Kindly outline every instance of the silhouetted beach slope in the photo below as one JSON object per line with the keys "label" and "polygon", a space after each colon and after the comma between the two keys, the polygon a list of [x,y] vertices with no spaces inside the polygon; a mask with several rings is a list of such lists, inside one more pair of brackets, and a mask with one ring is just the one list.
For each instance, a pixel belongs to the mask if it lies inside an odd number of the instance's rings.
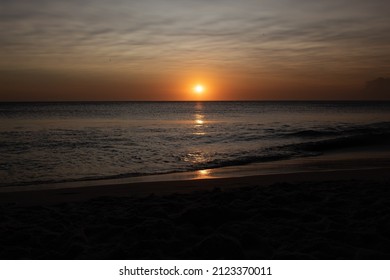
{"label": "silhouetted beach slope", "polygon": [[[3,193],[0,198],[0,224],[0,258],[5,259],[390,259],[390,211],[389,207],[390,191],[389,169],[343,171],[313,172],[211,180],[197,180],[178,182],[144,183],[144,187],[155,194],[131,192],[131,188],[123,186],[112,187],[96,187],[68,190]],[[170,194],[156,191],[165,189],[171,185]]]}

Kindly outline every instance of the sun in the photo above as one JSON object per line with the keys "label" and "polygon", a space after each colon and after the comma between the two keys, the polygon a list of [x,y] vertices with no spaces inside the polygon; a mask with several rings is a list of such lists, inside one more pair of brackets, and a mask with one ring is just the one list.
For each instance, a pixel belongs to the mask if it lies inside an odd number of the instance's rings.
{"label": "sun", "polygon": [[193,92],[200,94],[204,92],[204,87],[200,84],[196,84],[198,85],[194,86],[193,90],[195,91]]}

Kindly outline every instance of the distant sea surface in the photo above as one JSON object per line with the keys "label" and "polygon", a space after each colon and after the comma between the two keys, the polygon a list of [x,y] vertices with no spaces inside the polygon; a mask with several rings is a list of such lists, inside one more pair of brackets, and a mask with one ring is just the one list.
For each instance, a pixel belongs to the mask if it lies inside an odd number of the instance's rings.
{"label": "distant sea surface", "polygon": [[320,155],[326,151],[351,147],[375,146],[390,143],[390,102],[102,102],[100,103],[0,103],[0,186],[30,185],[47,183],[123,178],[147,175],[199,170],[300,157]]}

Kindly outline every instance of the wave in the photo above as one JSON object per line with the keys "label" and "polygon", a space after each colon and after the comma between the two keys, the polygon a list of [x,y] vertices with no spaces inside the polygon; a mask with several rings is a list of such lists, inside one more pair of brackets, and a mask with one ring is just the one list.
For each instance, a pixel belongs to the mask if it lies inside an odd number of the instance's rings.
{"label": "wave", "polygon": [[[384,145],[389,145],[390,141],[390,123],[383,123],[379,124],[374,124],[371,126],[366,128],[358,127],[344,132],[346,133],[337,133],[337,137],[307,141],[298,143],[275,146],[255,151],[248,151],[240,155],[236,155],[233,159],[223,160],[217,159],[201,164],[197,165],[198,169],[214,168],[232,166],[244,165],[254,163],[274,161],[284,160],[294,158],[320,155],[326,152],[339,150],[347,148],[354,148]],[[329,135],[329,134],[316,131],[315,133],[308,131],[301,131],[299,135]],[[343,135],[349,133],[356,133],[353,135]]]}
{"label": "wave", "polygon": [[[280,139],[299,138],[299,142],[294,140],[294,143],[280,144],[260,149],[232,151],[211,156],[207,161],[190,165],[183,165],[179,156],[176,163],[164,170],[145,170],[145,172],[138,172],[114,174],[66,179],[60,180],[28,180],[16,182],[0,183],[0,187],[9,186],[35,185],[98,180],[123,179],[142,176],[163,174],[187,171],[193,171],[205,169],[244,165],[255,163],[285,160],[294,158],[321,155],[326,152],[334,150],[339,150],[352,147],[354,148],[384,145],[389,145],[390,141],[390,122],[382,122],[364,125],[357,125],[339,124],[333,127],[332,126],[306,129],[285,131],[281,131],[274,133],[272,137],[276,140]],[[220,139],[221,146],[224,139]],[[258,138],[262,140],[263,134]]]}
{"label": "wave", "polygon": [[278,133],[278,136],[286,138],[293,137],[303,138],[330,137],[340,136],[355,135],[353,136],[362,135],[375,135],[379,133],[390,133],[390,122],[380,122],[378,123],[373,123],[361,125],[340,124],[335,126],[331,126],[314,128],[308,129],[304,128],[300,130],[296,129],[292,131],[283,131]]}
{"label": "wave", "polygon": [[337,138],[318,141],[313,141],[292,145],[295,150],[300,151],[323,152],[331,150],[336,150],[346,148],[370,146],[385,145],[390,143],[390,133],[378,133],[374,135],[358,135],[342,137]]}

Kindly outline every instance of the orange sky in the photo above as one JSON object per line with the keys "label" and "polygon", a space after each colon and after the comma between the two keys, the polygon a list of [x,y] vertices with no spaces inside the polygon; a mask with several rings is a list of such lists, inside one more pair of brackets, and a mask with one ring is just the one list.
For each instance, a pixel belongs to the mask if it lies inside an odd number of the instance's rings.
{"label": "orange sky", "polygon": [[[258,1],[247,0],[237,1],[154,0],[136,1],[113,0],[109,2],[97,0],[44,1],[21,1],[1,1],[0,6],[1,33],[0,44],[0,101],[161,100],[277,100],[383,99],[389,97],[363,91],[366,82],[375,78],[390,76],[390,19],[387,14],[390,7],[389,1],[335,0],[316,2],[304,0]],[[201,95],[194,94],[192,87],[198,83],[204,85],[206,91]]]}

